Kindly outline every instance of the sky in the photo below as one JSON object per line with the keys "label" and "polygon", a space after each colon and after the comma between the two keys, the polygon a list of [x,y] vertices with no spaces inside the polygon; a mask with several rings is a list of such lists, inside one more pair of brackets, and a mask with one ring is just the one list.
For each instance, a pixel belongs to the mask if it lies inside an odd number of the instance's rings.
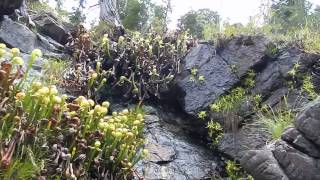
{"label": "sky", "polygon": [[[197,10],[203,8],[208,8],[212,10],[217,11],[221,17],[223,21],[227,20],[231,23],[240,23],[245,24],[249,21],[250,17],[258,14],[261,3],[270,1],[272,0],[171,0],[172,4],[172,12],[169,17],[170,17],[170,21],[169,28],[174,29],[180,16],[184,15],[186,13],[191,10]],[[99,18],[99,6],[91,7],[90,6],[96,5],[98,2],[98,0],[87,0],[86,7],[90,7],[85,9],[85,13],[87,16],[87,20],[86,25],[89,26],[92,21],[97,21]],[[74,0],[65,0],[64,7],[69,10],[78,3]],[[320,5],[320,0],[308,0],[315,5]],[[156,3],[161,3],[163,0],[152,0]]]}

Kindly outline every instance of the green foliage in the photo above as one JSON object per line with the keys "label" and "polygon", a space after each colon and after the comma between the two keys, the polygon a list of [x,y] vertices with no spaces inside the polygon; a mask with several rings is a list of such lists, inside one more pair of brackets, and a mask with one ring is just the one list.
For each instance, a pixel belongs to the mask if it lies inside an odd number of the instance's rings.
{"label": "green foliage", "polygon": [[27,5],[30,10],[37,11],[55,12],[55,9],[50,6],[49,4],[44,2],[45,3],[37,2],[28,2]]}
{"label": "green foliage", "polygon": [[108,25],[109,24],[103,21],[100,21],[99,24],[91,28],[91,36],[93,41],[95,42],[99,42],[101,41],[101,37],[102,37],[106,34],[110,34],[112,32],[111,27]]}
{"label": "green foliage", "polygon": [[131,30],[136,31],[141,30],[147,26],[149,13],[151,3],[150,0],[129,0],[131,1],[127,1],[127,3],[123,10],[120,14],[120,17],[121,21],[125,28]]}
{"label": "green foliage", "polygon": [[[261,96],[259,95],[250,94],[248,90],[249,89],[254,87],[255,83],[254,79],[256,74],[253,70],[249,70],[245,78],[242,82],[243,87],[240,86],[233,89],[226,95],[221,96],[213,103],[210,106],[211,111],[215,113],[221,113],[225,119],[225,127],[231,125],[232,130],[235,131],[238,126],[238,118],[237,111],[241,105],[245,100],[249,101],[253,103],[255,109],[257,109],[261,102]],[[222,137],[222,129],[220,124],[215,122],[211,120],[207,126],[209,130],[209,137],[212,139],[213,145],[217,144]],[[228,127],[224,129],[227,130]]]}
{"label": "green foliage", "polygon": [[312,76],[310,75],[305,75],[303,79],[302,90],[302,92],[306,92],[311,99],[315,99],[319,96],[318,95],[315,91],[315,88],[312,81]]}
{"label": "green foliage", "polygon": [[180,63],[182,59],[188,51],[187,41],[188,39],[188,34],[184,32],[174,35],[171,41],[166,42],[165,37],[162,37],[156,33],[149,33],[144,39],[140,33],[134,33],[130,36],[120,36],[118,39],[118,43],[111,47],[112,37],[105,36],[102,41],[102,49],[104,49],[103,56],[105,60],[110,59],[108,66],[104,67],[103,76],[108,82],[125,91],[125,96],[130,96],[142,100],[149,97],[149,94],[159,97],[160,93],[159,92],[161,87],[166,87],[169,82],[174,78],[174,74],[179,72]]}
{"label": "green foliage", "polygon": [[195,81],[197,78],[198,72],[198,68],[194,67],[192,69],[191,67],[190,74],[191,72],[190,81]]}
{"label": "green foliage", "polygon": [[271,11],[270,24],[272,24],[281,25],[281,29],[278,30],[281,32],[295,31],[297,29],[303,28],[306,24],[308,15],[311,8],[311,3],[306,0],[277,0],[272,3],[271,7]]}
{"label": "green foliage", "polygon": [[216,122],[215,122],[211,120],[212,121],[209,121],[207,125],[208,131],[208,135],[212,142],[212,145],[217,145],[219,142],[223,137],[223,128],[220,123]]}
{"label": "green foliage", "polygon": [[50,59],[46,61],[45,61],[43,65],[43,66],[42,80],[40,80],[46,84],[57,85],[63,81],[63,76],[64,72],[70,65],[70,63],[68,61],[59,59]]}
{"label": "green foliage", "polygon": [[253,88],[255,86],[255,82],[254,79],[256,75],[255,71],[251,69],[247,72],[246,78],[244,80],[244,86],[247,88]]}
{"label": "green foliage", "polygon": [[201,83],[203,83],[205,81],[205,77],[201,75],[198,77],[198,81]]}
{"label": "green foliage", "polygon": [[270,140],[275,140],[280,139],[282,134],[284,130],[293,125],[293,121],[296,114],[293,109],[290,109],[287,104],[286,99],[285,97],[284,100],[284,104],[282,104],[279,108],[275,110],[268,106],[266,106],[262,107],[258,114],[259,119],[258,122],[262,124],[266,131],[267,132],[271,135],[272,139]]}
{"label": "green foliage", "polygon": [[76,26],[85,22],[86,18],[85,14],[83,14],[83,12],[81,8],[82,7],[77,7],[79,8],[73,8],[73,11],[68,15],[70,23],[71,23],[75,26]]}
{"label": "green foliage", "polygon": [[299,63],[295,63],[294,66],[288,73],[292,78],[295,78],[298,74],[298,72],[300,65]]}
{"label": "green foliage", "polygon": [[228,177],[228,180],[237,180],[241,179],[246,180],[253,180],[253,177],[245,173],[242,169],[240,165],[233,161],[228,160],[226,163],[226,169]]}
{"label": "green foliage", "polygon": [[223,96],[222,96],[214,103],[210,106],[211,110],[214,112],[222,112],[231,111],[239,107],[240,103],[242,103],[242,101],[246,93],[244,88],[238,87],[234,89],[227,95]]}
{"label": "green foliage", "polygon": [[171,11],[171,0],[167,0],[167,6],[152,4],[152,11],[153,11],[150,19],[151,23],[150,24],[152,28],[153,31],[161,33],[165,33],[167,31],[168,15],[169,11]]}
{"label": "green foliage", "polygon": [[132,168],[139,160],[147,155],[148,151],[142,149],[144,142],[143,134],[144,122],[144,117],[140,110],[125,110],[107,115],[110,102],[104,102],[100,105],[90,99],[80,96],[71,102],[67,102],[67,95],[60,95],[55,86],[46,86],[39,82],[25,83],[32,65],[42,55],[40,50],[34,50],[29,59],[25,73],[21,75],[24,62],[19,56],[21,51],[14,47],[9,53],[5,49],[5,45],[0,44],[0,58],[1,62],[0,71],[0,140],[1,164],[0,179],[21,179],[42,178],[73,179],[77,178],[90,179],[94,178],[126,179],[132,176]]}
{"label": "green foliage", "polygon": [[190,34],[194,36],[199,38],[203,38],[203,32],[206,28],[208,32],[208,28],[205,27],[208,25],[214,25],[219,26],[220,21],[220,17],[217,12],[213,11],[209,9],[201,9],[197,11],[192,10],[187,13],[181,17],[180,18],[178,23],[178,27],[182,30],[189,30]]}
{"label": "green foliage", "polygon": [[198,118],[202,120],[204,120],[207,116],[207,115],[206,111],[200,111],[198,114]]}

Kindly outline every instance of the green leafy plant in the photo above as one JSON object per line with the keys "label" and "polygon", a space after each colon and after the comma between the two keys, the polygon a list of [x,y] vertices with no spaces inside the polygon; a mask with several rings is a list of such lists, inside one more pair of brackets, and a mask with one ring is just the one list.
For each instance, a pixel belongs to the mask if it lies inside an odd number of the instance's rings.
{"label": "green leafy plant", "polygon": [[219,142],[223,137],[223,128],[220,123],[216,122],[215,122],[211,120],[212,121],[209,121],[207,125],[208,131],[208,135],[212,142],[212,145],[217,145]]}
{"label": "green leafy plant", "polygon": [[306,75],[303,77],[302,92],[306,92],[308,94],[310,98],[315,99],[319,96],[318,95],[315,91],[315,88],[312,81],[312,76],[310,75]]}
{"label": "green leafy plant", "polygon": [[198,114],[198,118],[202,120],[204,120],[207,116],[207,115],[206,111],[200,111]]}
{"label": "green leafy plant", "polygon": [[241,166],[234,161],[232,161],[228,160],[226,163],[226,169],[228,177],[228,179],[233,180],[245,179],[246,180],[253,180],[253,177],[247,174],[242,170]]}

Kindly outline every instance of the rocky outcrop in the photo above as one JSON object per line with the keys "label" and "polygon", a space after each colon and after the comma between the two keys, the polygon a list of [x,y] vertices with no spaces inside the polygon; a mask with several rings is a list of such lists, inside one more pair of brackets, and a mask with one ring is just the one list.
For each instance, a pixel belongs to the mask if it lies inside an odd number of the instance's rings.
{"label": "rocky outcrop", "polygon": [[[184,109],[186,113],[195,116],[200,111],[204,109],[211,103],[221,95],[234,86],[239,80],[229,67],[227,63],[223,60],[221,56],[217,55],[215,49],[210,45],[206,44],[202,44],[197,47],[193,48],[187,56],[184,61],[185,62],[182,74],[176,79],[177,86],[181,92],[181,97],[180,102]],[[205,77],[205,81],[201,83],[195,79],[195,83],[191,81],[191,71],[193,68],[198,70],[197,75],[199,76],[201,75]]]}
{"label": "rocky outcrop", "polygon": [[37,48],[42,50],[44,54],[49,56],[53,56],[57,58],[61,58],[65,56],[64,51],[64,47],[60,44],[52,39],[48,37],[43,36],[30,30],[29,28],[24,25],[14,21],[8,17],[4,17],[4,18],[0,23],[0,42],[3,43],[7,44],[8,47],[14,47],[19,48],[22,52],[29,53],[33,50]]}
{"label": "rocky outcrop", "polygon": [[[197,120],[197,114],[201,111],[207,111],[208,116],[208,120],[214,120],[224,125],[226,133],[218,145],[218,150],[223,153],[234,159],[241,159],[243,153],[250,149],[257,149],[263,147],[266,143],[270,135],[260,127],[257,127],[258,122],[251,102],[245,99],[239,108],[234,110],[238,119],[234,129],[230,132],[230,120],[220,113],[211,113],[208,106],[217,100],[222,95],[227,94],[234,88],[242,85],[243,79],[246,75],[249,69],[253,69],[256,74],[254,81],[255,83],[254,88],[248,89],[251,94],[260,95],[262,98],[262,106],[267,105],[276,108],[285,95],[288,108],[300,108],[309,102],[307,94],[303,93],[298,89],[290,89],[289,81],[292,81],[292,77],[288,72],[292,70],[298,63],[299,67],[295,72],[301,74],[308,73],[315,70],[314,66],[320,58],[320,54],[307,53],[300,49],[295,47],[289,47],[278,49],[269,39],[262,36],[236,36],[219,44],[217,49],[211,45],[205,43],[193,48],[186,57],[182,69],[182,73],[177,76],[171,94],[175,94],[172,99],[176,98],[185,113],[194,118],[190,123],[178,123],[181,125],[189,126],[192,132],[201,135],[206,135],[205,126],[208,121],[201,121]],[[191,81],[194,77],[191,73],[192,68],[197,69],[197,74],[195,80]],[[301,78],[294,78],[296,86],[300,86],[302,82]],[[201,83],[197,78],[203,75],[205,80]]]}
{"label": "rocky outcrop", "polygon": [[[266,63],[269,59],[266,52],[268,49],[271,43],[268,38],[261,36],[238,36],[232,38],[217,50],[211,44],[201,44],[191,50],[184,60],[182,72],[175,81],[175,87],[178,91],[178,100],[186,113],[187,113],[195,117],[198,112],[207,108],[209,104],[215,101],[220,96],[225,93],[241,81],[239,80],[246,74],[249,69],[260,66]],[[198,70],[195,81],[191,81],[192,77],[191,71],[193,68]],[[204,82],[199,82],[197,77],[204,76],[205,78]]]}
{"label": "rocky outcrop", "polygon": [[295,73],[303,73],[312,70],[312,66],[316,63],[319,58],[320,60],[320,54],[312,54],[304,52],[304,51],[294,47],[287,48],[282,49],[274,59],[266,64],[264,69],[261,70],[255,80],[256,83],[254,88],[252,89],[252,93],[264,95],[262,96],[267,97],[271,97],[272,93],[281,89],[285,88],[287,84],[287,80],[290,78],[289,71],[292,70],[295,64],[300,64],[299,70]]}
{"label": "rocky outcrop", "polygon": [[218,146],[217,144],[217,149],[225,155],[233,159],[240,160],[244,153],[251,149],[258,149],[263,148],[270,136],[264,129],[261,124],[260,124],[256,122],[254,123],[248,124],[243,127],[237,131],[233,133],[232,132],[228,133],[225,133],[223,138],[220,140]]}
{"label": "rocky outcrop", "polygon": [[69,37],[67,28],[64,25],[59,19],[52,14],[47,12],[45,12],[41,11],[31,16],[32,21],[35,23],[37,29],[40,33],[50,37],[51,38],[59,43],[64,45],[65,44],[67,43],[67,38]]}
{"label": "rocky outcrop", "polygon": [[[319,144],[320,135],[319,131],[320,127],[320,101],[316,100],[306,106],[302,112],[298,116],[295,122],[295,127],[287,130],[283,133],[282,138],[273,144],[273,146],[267,147],[261,150],[250,150],[242,157],[241,162],[243,166],[255,179],[264,180],[274,179],[277,180],[287,179],[294,180],[307,180],[320,179],[320,142]],[[271,164],[272,164],[272,168],[267,168]],[[268,154],[268,156],[264,156],[264,154]]]}
{"label": "rocky outcrop", "polygon": [[264,36],[239,36],[231,39],[225,44],[220,48],[218,53],[229,66],[229,68],[231,67],[233,71],[239,78],[243,77],[247,73],[249,69],[253,68],[255,69],[259,68],[270,61],[272,55],[269,51],[276,46],[269,39]]}

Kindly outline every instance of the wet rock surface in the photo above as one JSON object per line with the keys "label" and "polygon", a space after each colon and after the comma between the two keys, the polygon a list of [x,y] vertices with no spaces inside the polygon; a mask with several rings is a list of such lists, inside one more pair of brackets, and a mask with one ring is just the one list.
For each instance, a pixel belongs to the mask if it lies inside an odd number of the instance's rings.
{"label": "wet rock surface", "polygon": [[137,172],[147,180],[164,179],[176,180],[197,179],[210,179],[213,174],[218,174],[219,166],[220,162],[216,155],[214,154],[203,145],[198,142],[194,139],[186,135],[183,135],[184,132],[177,126],[167,124],[163,119],[159,119],[158,113],[164,113],[164,111],[145,116],[146,128],[146,136],[147,142],[146,147],[149,151],[149,156],[144,160],[137,164]]}

